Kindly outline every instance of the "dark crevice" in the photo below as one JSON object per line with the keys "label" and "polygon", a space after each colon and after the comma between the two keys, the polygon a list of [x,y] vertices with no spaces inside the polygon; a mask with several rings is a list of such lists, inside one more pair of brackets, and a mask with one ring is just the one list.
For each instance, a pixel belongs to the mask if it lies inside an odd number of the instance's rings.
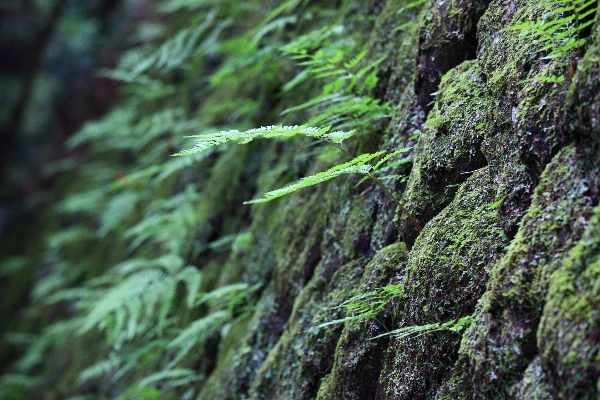
{"label": "dark crevice", "polygon": [[[377,392],[381,385],[379,379],[380,374],[383,369],[386,352],[390,342],[389,336],[377,340],[376,345],[367,349],[363,357],[364,360],[358,368],[358,370],[355,376],[358,378],[355,383],[356,383],[358,388],[357,395],[359,400],[371,400]],[[391,323],[391,318],[385,321],[386,324]]]}
{"label": "dark crevice", "polygon": [[314,274],[315,269],[321,259],[321,244],[317,243],[308,251],[306,256],[306,260],[304,264],[304,269],[303,286],[305,286],[312,278]]}
{"label": "dark crevice", "polygon": [[[335,355],[335,344],[337,344],[342,334],[343,328],[342,324],[337,326],[339,327],[334,328],[334,332],[331,336],[326,347],[318,349],[324,351],[327,356],[323,357],[317,364],[313,363],[304,363],[302,374],[305,380],[302,384],[302,388],[300,398],[302,400],[315,399],[319,390],[322,379],[328,375],[333,370]],[[321,347],[325,343],[320,343]]]}
{"label": "dark crevice", "polygon": [[208,337],[204,343],[204,351],[203,356],[200,361],[201,364],[198,369],[202,371],[205,376],[209,376],[213,372],[217,365],[218,353],[219,345],[222,338],[220,332],[221,331],[216,331]]}
{"label": "dark crevice", "polygon": [[437,92],[442,76],[451,69],[468,60],[475,59],[478,47],[477,32],[477,23],[489,5],[490,0],[460,0],[456,2],[437,2],[430,14],[432,22],[427,21],[421,26],[419,34],[419,50],[415,91],[420,106],[427,115],[433,107],[433,93]]}
{"label": "dark crevice", "polygon": [[[444,170],[437,170],[433,173],[428,174],[430,178],[426,183],[436,201],[427,203],[422,209],[409,210],[413,215],[423,226],[430,221],[453,201],[460,185],[466,181],[477,170],[487,167],[488,163],[486,158],[480,149],[480,145],[477,145],[475,154],[467,157],[459,158],[452,169]],[[408,219],[403,219],[401,227],[402,236],[408,248],[411,250],[419,234],[414,228]]]}

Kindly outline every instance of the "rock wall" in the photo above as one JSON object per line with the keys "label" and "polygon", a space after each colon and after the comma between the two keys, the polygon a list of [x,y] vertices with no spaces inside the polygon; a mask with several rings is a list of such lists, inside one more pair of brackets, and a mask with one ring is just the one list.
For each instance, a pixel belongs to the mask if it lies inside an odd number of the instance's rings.
{"label": "rock wall", "polygon": [[[200,398],[222,398],[291,399],[352,399],[597,398],[599,378],[598,204],[600,154],[598,150],[598,54],[600,35],[597,22],[589,35],[587,51],[540,62],[531,62],[532,39],[506,27],[539,17],[547,3],[511,1],[439,1],[410,17],[419,21],[418,27],[392,35],[403,1],[390,1],[383,7],[367,45],[375,57],[386,54],[386,97],[401,104],[383,139],[383,148],[406,142],[414,131],[422,130],[414,151],[414,164],[403,197],[411,212],[425,227],[419,235],[402,215],[395,216],[400,231],[397,240],[390,224],[392,207],[377,189],[363,195],[338,184],[298,196],[285,216],[301,227],[310,220],[310,236],[295,230],[295,240],[284,239],[285,256],[276,258],[275,272],[254,316],[247,323],[247,334],[221,350],[217,368]],[[402,283],[405,291],[380,318],[309,331],[313,327],[338,315],[330,307],[355,295],[389,283]],[[371,339],[387,329],[442,322],[472,315],[472,321],[466,332],[436,332],[415,337]],[[534,79],[562,73],[569,78],[559,83]],[[307,279],[306,269],[314,270]]]}
{"label": "rock wall", "polygon": [[[460,0],[430,1],[390,0],[365,2],[343,10],[366,17],[352,26],[366,38],[362,45],[370,61],[382,58],[376,95],[394,106],[393,114],[376,135],[360,138],[351,146],[356,153],[413,146],[412,163],[395,169],[408,175],[407,181],[394,180],[394,191],[424,228],[420,233],[381,188],[353,177],[307,188],[281,201],[240,209],[241,201],[273,187],[273,180],[286,182],[299,171],[313,173],[328,168],[321,158],[309,167],[294,157],[306,150],[299,146],[277,143],[260,143],[228,148],[201,163],[203,168],[185,173],[165,191],[191,180],[203,183],[201,218],[195,221],[193,240],[200,244],[247,227],[252,244],[226,254],[194,252],[205,278],[201,289],[206,291],[242,280],[259,286],[253,311],[233,319],[228,329],[216,332],[203,342],[202,354],[187,356],[206,378],[191,391],[198,400],[227,399],[596,399],[600,391],[600,59],[600,23],[595,12],[581,18],[581,22],[594,22],[576,33],[587,41],[547,59],[532,35],[513,27],[526,21],[539,21],[557,7],[558,2],[526,0]],[[353,298],[394,283],[400,291],[375,317],[325,325],[349,315],[341,305]],[[451,321],[469,321],[461,327],[452,325],[405,336],[381,335],[400,328],[434,326]],[[118,390],[102,381],[83,393],[104,393],[104,398],[114,398]],[[265,108],[283,109],[263,85],[259,98]],[[73,373],[91,362],[79,360],[63,369]],[[218,94],[201,100],[210,106],[226,101]],[[76,348],[94,340],[81,336],[70,343]],[[194,316],[181,311],[181,319],[188,322]],[[107,243],[95,250],[105,255]],[[76,380],[65,372],[62,381]],[[89,351],[96,359],[101,348]]]}

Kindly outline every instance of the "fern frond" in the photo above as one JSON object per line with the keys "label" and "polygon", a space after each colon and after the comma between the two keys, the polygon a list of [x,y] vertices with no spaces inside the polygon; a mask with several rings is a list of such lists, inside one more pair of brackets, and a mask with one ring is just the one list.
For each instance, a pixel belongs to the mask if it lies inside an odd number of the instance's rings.
{"label": "fern frond", "polygon": [[89,288],[85,287],[76,287],[72,288],[62,289],[56,292],[49,295],[45,298],[44,304],[51,305],[59,302],[66,301],[90,300],[96,296],[95,292]]}
{"label": "fern frond", "polygon": [[164,282],[168,278],[164,272],[157,269],[149,269],[135,273],[119,284],[111,288],[99,299],[95,303],[85,320],[84,324],[80,331],[82,334],[99,324],[109,315],[113,313],[124,315],[129,312],[136,315],[141,311],[137,308],[141,305],[130,303],[137,298],[147,296],[150,300],[155,299],[158,291],[163,291],[166,289],[156,283]]}
{"label": "fern frond", "polygon": [[244,202],[244,204],[250,204],[266,202],[285,195],[294,192],[303,188],[315,185],[345,174],[358,174],[367,175],[371,171],[373,167],[366,163],[369,161],[384,154],[385,150],[374,153],[369,153],[361,155],[348,162],[333,167],[326,171],[322,172],[303,178],[295,183],[276,190],[265,193],[262,198]]}
{"label": "fern frond", "polygon": [[139,346],[131,353],[127,354],[127,356],[123,357],[123,362],[113,376],[111,381],[116,382],[124,376],[139,367],[140,361],[152,354],[152,359],[160,358],[164,357],[164,351],[169,341],[161,338],[152,340],[144,345]]}
{"label": "fern frond", "polygon": [[[215,15],[215,12],[209,12],[203,22],[196,27],[183,29],[173,37],[164,42],[160,47],[132,66],[121,66],[120,68],[128,72],[131,77],[136,77],[150,70],[151,68],[162,73],[185,66],[185,61],[199,51],[198,44],[199,39],[206,33],[213,23]],[[219,31],[225,27],[219,26]]]}
{"label": "fern frond", "polygon": [[227,303],[231,298],[234,294],[241,292],[245,292],[249,289],[249,285],[246,283],[236,283],[234,284],[224,285],[217,288],[211,291],[206,293],[202,293],[199,300],[195,304],[196,307],[202,304],[208,304],[213,305],[216,303]]}
{"label": "fern frond", "polygon": [[128,133],[128,128],[132,123],[135,117],[135,112],[133,108],[129,107],[118,107],[111,111],[99,121],[87,122],[82,129],[68,139],[66,143],[68,147],[72,149],[85,143],[98,140],[103,137],[109,132],[117,136],[124,136]]}
{"label": "fern frond", "polygon": [[79,322],[79,320],[74,318],[75,319],[57,322],[46,327],[41,334],[32,339],[25,353],[18,361],[15,365],[18,371],[23,372],[29,371],[43,362],[47,354],[47,350],[58,341],[62,340],[68,335],[72,333]]}
{"label": "fern frond", "polygon": [[101,237],[105,237],[109,232],[114,230],[119,227],[122,221],[131,216],[133,213],[140,196],[138,192],[134,191],[126,191],[114,196],[109,200],[100,216],[100,227],[97,234]]}
{"label": "fern frond", "polygon": [[35,285],[32,291],[31,297],[36,300],[42,299],[48,296],[67,285],[67,280],[63,271],[68,270],[68,266],[66,263],[58,261],[53,267],[51,273],[38,281]]}
{"label": "fern frond", "polygon": [[594,22],[592,16],[597,10],[597,0],[551,0],[544,3],[545,7],[550,8],[538,20],[519,23],[508,26],[505,30],[521,32],[522,36],[531,38],[537,53],[547,53],[540,59],[552,59],[561,57],[573,49],[579,48],[585,45],[586,40],[579,37],[582,31]]}
{"label": "fern frond", "polygon": [[184,265],[184,261],[177,253],[168,253],[150,260],[143,258],[132,258],[116,265],[108,271],[109,274],[113,274],[122,277],[126,276],[132,273],[150,268],[159,268],[168,273],[172,274],[179,270]]}
{"label": "fern frond", "polygon": [[388,285],[354,296],[332,309],[344,309],[347,315],[346,317],[326,322],[318,325],[310,329],[311,331],[337,324],[344,323],[356,320],[375,319],[393,299],[402,296],[403,292],[403,284],[398,284],[394,285]]}
{"label": "fern frond", "polygon": [[203,152],[201,153],[193,154],[188,157],[173,158],[168,161],[163,165],[155,179],[157,183],[158,182],[162,181],[175,173],[180,171],[183,169],[191,166],[205,158],[212,153],[208,152]]}
{"label": "fern frond", "polygon": [[194,305],[195,299],[198,293],[202,279],[202,275],[197,268],[192,266],[185,267],[178,275],[177,279],[185,284],[188,292],[187,299],[187,304],[188,308],[192,308]]}
{"label": "fern frond", "polygon": [[446,330],[454,332],[459,332],[465,329],[470,325],[472,318],[471,316],[466,316],[456,320],[451,320],[444,323],[434,323],[417,326],[412,326],[400,328],[371,338],[373,340],[387,336],[392,336],[397,338],[418,337],[423,335]]}
{"label": "fern frond", "polygon": [[[89,310],[79,329],[80,334],[98,326],[106,329],[110,339],[118,349],[123,341],[130,340],[151,328],[161,333],[167,325],[169,313],[173,306],[179,282],[183,282],[187,291],[187,303],[189,307],[193,306],[202,278],[200,271],[193,266],[184,266],[183,259],[176,254],[167,254],[152,260],[140,259],[128,260],[114,267],[105,275],[108,279],[89,282],[87,291],[62,291],[55,296],[54,300],[76,295],[84,302],[82,308]],[[109,284],[107,288],[100,287]]]}
{"label": "fern frond", "polygon": [[30,376],[25,374],[8,373],[0,376],[0,399],[19,399],[26,398],[26,392],[30,389],[34,387],[40,382],[39,378]]}
{"label": "fern frond", "polygon": [[92,214],[97,210],[98,204],[104,203],[106,192],[106,188],[99,188],[97,189],[89,190],[85,192],[73,195],[64,200],[56,205],[56,211],[60,213],[71,214],[81,213]]}
{"label": "fern frond", "polygon": [[323,128],[316,128],[305,125],[290,126],[276,125],[252,129],[241,132],[237,130],[223,131],[216,133],[203,135],[189,136],[197,140],[195,145],[174,155],[174,156],[189,155],[204,151],[212,147],[220,145],[229,142],[236,142],[240,144],[248,143],[257,138],[278,138],[283,139],[292,137],[298,135],[302,135],[314,138],[338,142],[351,136],[354,132],[332,132],[329,137],[325,134],[330,130],[331,126],[327,126]]}
{"label": "fern frond", "polygon": [[386,155],[379,161],[373,166],[373,170],[377,170],[380,166],[391,158],[397,155],[411,150],[412,148],[413,147],[409,147],[407,148],[403,148],[396,150],[393,152],[389,153]]}
{"label": "fern frond", "polygon": [[129,246],[130,251],[134,250],[147,241],[151,243],[160,244],[164,246],[166,251],[173,253],[180,252],[185,240],[198,217],[194,204],[200,197],[193,186],[189,186],[184,192],[176,195],[168,199],[161,199],[153,201],[147,208],[146,214],[140,222],[128,229],[125,233],[125,237],[132,240]]}
{"label": "fern frond", "polygon": [[121,362],[121,360],[113,353],[111,353],[108,359],[102,360],[88,367],[80,372],[78,379],[79,384],[82,384],[90,380],[102,378],[105,375],[118,368]]}
{"label": "fern frond", "polygon": [[210,313],[206,316],[195,321],[189,326],[182,331],[168,344],[168,348],[174,349],[178,349],[177,353],[174,360],[171,364],[175,364],[187,354],[195,344],[203,340],[220,324],[229,319],[229,314],[226,310],[221,310]]}
{"label": "fern frond", "polygon": [[296,112],[307,109],[315,110],[315,114],[307,123],[311,125],[334,125],[340,129],[358,125],[365,126],[372,121],[390,116],[391,111],[389,103],[380,104],[380,100],[367,96],[360,96],[338,92],[331,94],[326,91],[323,94],[297,106],[291,107],[283,111],[280,115]]}
{"label": "fern frond", "polygon": [[262,38],[271,32],[278,30],[282,30],[286,25],[291,24],[296,24],[298,17],[295,15],[291,15],[289,16],[281,17],[274,20],[266,24],[260,29],[256,33],[250,42],[250,44],[255,45],[259,43]]}
{"label": "fern frond", "polygon": [[195,345],[202,342],[220,325],[230,319],[230,315],[225,311],[216,311],[201,319],[196,321],[182,332],[172,341],[166,347],[177,350],[172,361],[167,365],[167,369],[174,368],[183,358],[187,356]]}
{"label": "fern frond", "polygon": [[27,257],[19,256],[14,256],[3,260],[0,264],[0,277],[7,276],[21,271],[27,267],[29,261]]}
{"label": "fern frond", "polygon": [[202,375],[199,375],[191,369],[180,368],[178,369],[164,370],[153,374],[141,380],[137,386],[138,390],[139,390],[162,381],[162,385],[168,387],[175,387],[189,384],[195,381],[202,379]]}

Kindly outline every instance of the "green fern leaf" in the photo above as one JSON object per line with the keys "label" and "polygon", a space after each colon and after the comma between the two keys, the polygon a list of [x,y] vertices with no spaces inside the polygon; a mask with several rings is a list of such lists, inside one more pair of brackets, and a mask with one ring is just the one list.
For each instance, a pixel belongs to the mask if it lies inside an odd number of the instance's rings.
{"label": "green fern leaf", "polygon": [[176,355],[168,367],[171,367],[177,364],[182,358],[186,356],[193,347],[198,343],[204,340],[216,327],[230,318],[229,312],[223,310],[210,313],[206,316],[195,321],[189,326],[183,330],[166,346],[171,349],[177,349]]}
{"label": "green fern leaf", "polygon": [[298,135],[302,135],[319,139],[334,141],[338,143],[351,136],[353,132],[332,132],[329,137],[325,134],[330,130],[330,126],[322,128],[314,128],[306,125],[294,126],[289,126],[277,125],[247,130],[241,132],[237,130],[223,131],[216,133],[203,135],[189,136],[197,140],[195,145],[174,155],[176,156],[189,155],[201,152],[213,147],[229,142],[236,142],[239,144],[245,144],[257,138],[279,138],[283,139],[292,137]]}
{"label": "green fern leaf", "polygon": [[373,166],[373,170],[377,170],[380,166],[394,156],[408,151],[412,149],[412,147],[407,147],[409,148],[402,148],[390,153],[386,155],[379,161]]}
{"label": "green fern leaf", "polygon": [[106,375],[110,372],[118,368],[120,363],[120,359],[113,353],[111,353],[108,359],[102,360],[96,363],[81,371],[78,378],[78,382],[81,384],[93,379],[99,379]]}
{"label": "green fern leaf", "polygon": [[444,323],[434,323],[417,326],[412,326],[400,328],[371,338],[373,340],[387,336],[392,336],[397,338],[418,337],[423,335],[446,330],[459,333],[470,325],[472,318],[470,315],[456,320],[451,320]]}
{"label": "green fern leaf", "polygon": [[266,202],[285,195],[294,192],[303,188],[315,185],[345,174],[360,174],[365,175],[369,174],[373,167],[366,163],[369,161],[384,154],[385,150],[374,153],[369,153],[361,155],[346,163],[335,166],[326,171],[322,172],[303,178],[295,183],[276,190],[265,193],[262,198],[257,199],[245,202],[244,204],[250,204]]}
{"label": "green fern leaf", "polygon": [[162,386],[173,387],[187,385],[202,378],[194,371],[190,369],[179,368],[179,369],[164,370],[153,374],[141,380],[137,386],[138,390],[140,390],[150,385],[152,385],[162,381]]}

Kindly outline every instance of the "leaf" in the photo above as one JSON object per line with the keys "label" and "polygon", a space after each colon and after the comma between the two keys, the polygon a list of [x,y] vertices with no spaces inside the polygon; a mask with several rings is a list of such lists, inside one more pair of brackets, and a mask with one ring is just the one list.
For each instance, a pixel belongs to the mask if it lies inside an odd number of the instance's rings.
{"label": "leaf", "polygon": [[493,210],[497,208],[502,204],[506,197],[504,197],[499,200],[488,206],[489,211],[490,210]]}
{"label": "leaf", "polygon": [[167,381],[165,384],[170,387],[186,385],[194,381],[201,379],[201,376],[191,369],[179,368],[177,369],[165,370],[153,374],[141,380],[137,386],[138,390],[140,390],[150,385],[163,381]]}
{"label": "leaf", "polygon": [[424,125],[425,127],[429,128],[433,128],[440,124],[442,122],[442,118],[440,117],[431,117],[427,119]]}
{"label": "leaf", "polygon": [[529,79],[526,79],[520,82],[534,82],[555,83],[562,83],[565,79],[566,78],[562,75],[558,76],[538,77],[537,77]]}
{"label": "leaf", "polygon": [[169,348],[187,348],[190,343],[194,344],[200,341],[210,333],[215,327],[228,318],[228,312],[223,310],[211,313],[206,316],[195,321],[190,325],[179,333],[168,345]]}
{"label": "leaf", "polygon": [[257,199],[245,202],[244,204],[250,204],[266,202],[296,191],[306,187],[312,186],[329,180],[341,175],[348,174],[367,174],[371,171],[372,166],[365,163],[385,153],[385,149],[379,152],[368,154],[364,154],[346,163],[335,166],[326,171],[322,172],[303,178],[297,182],[279,189],[265,193],[262,198]]}
{"label": "leaf", "polygon": [[82,384],[92,379],[99,379],[110,372],[118,368],[121,361],[114,355],[116,354],[111,353],[108,359],[102,360],[86,368],[79,373],[78,383]]}
{"label": "leaf", "polygon": [[439,322],[417,326],[411,326],[398,329],[370,338],[370,340],[375,340],[382,337],[391,336],[401,339],[401,338],[416,337],[440,331],[448,330],[457,333],[469,326],[473,317],[469,316],[466,316],[457,320],[451,320],[444,323],[439,323]]}
{"label": "leaf", "polygon": [[302,135],[315,138],[320,138],[330,130],[331,126],[327,126],[323,128],[316,128],[303,125],[289,126],[278,125],[274,126],[268,126],[260,128],[252,129],[241,132],[237,130],[223,131],[216,133],[189,137],[196,139],[195,146],[173,155],[178,156],[194,154],[218,145],[233,141],[242,144],[248,143],[257,138],[279,138],[283,139],[292,137],[298,135]]}
{"label": "leaf", "polygon": [[412,149],[412,147],[408,147],[406,148],[402,148],[390,153],[385,156],[377,163],[373,166],[373,170],[377,170],[380,165],[381,165],[394,156],[408,151]]}

